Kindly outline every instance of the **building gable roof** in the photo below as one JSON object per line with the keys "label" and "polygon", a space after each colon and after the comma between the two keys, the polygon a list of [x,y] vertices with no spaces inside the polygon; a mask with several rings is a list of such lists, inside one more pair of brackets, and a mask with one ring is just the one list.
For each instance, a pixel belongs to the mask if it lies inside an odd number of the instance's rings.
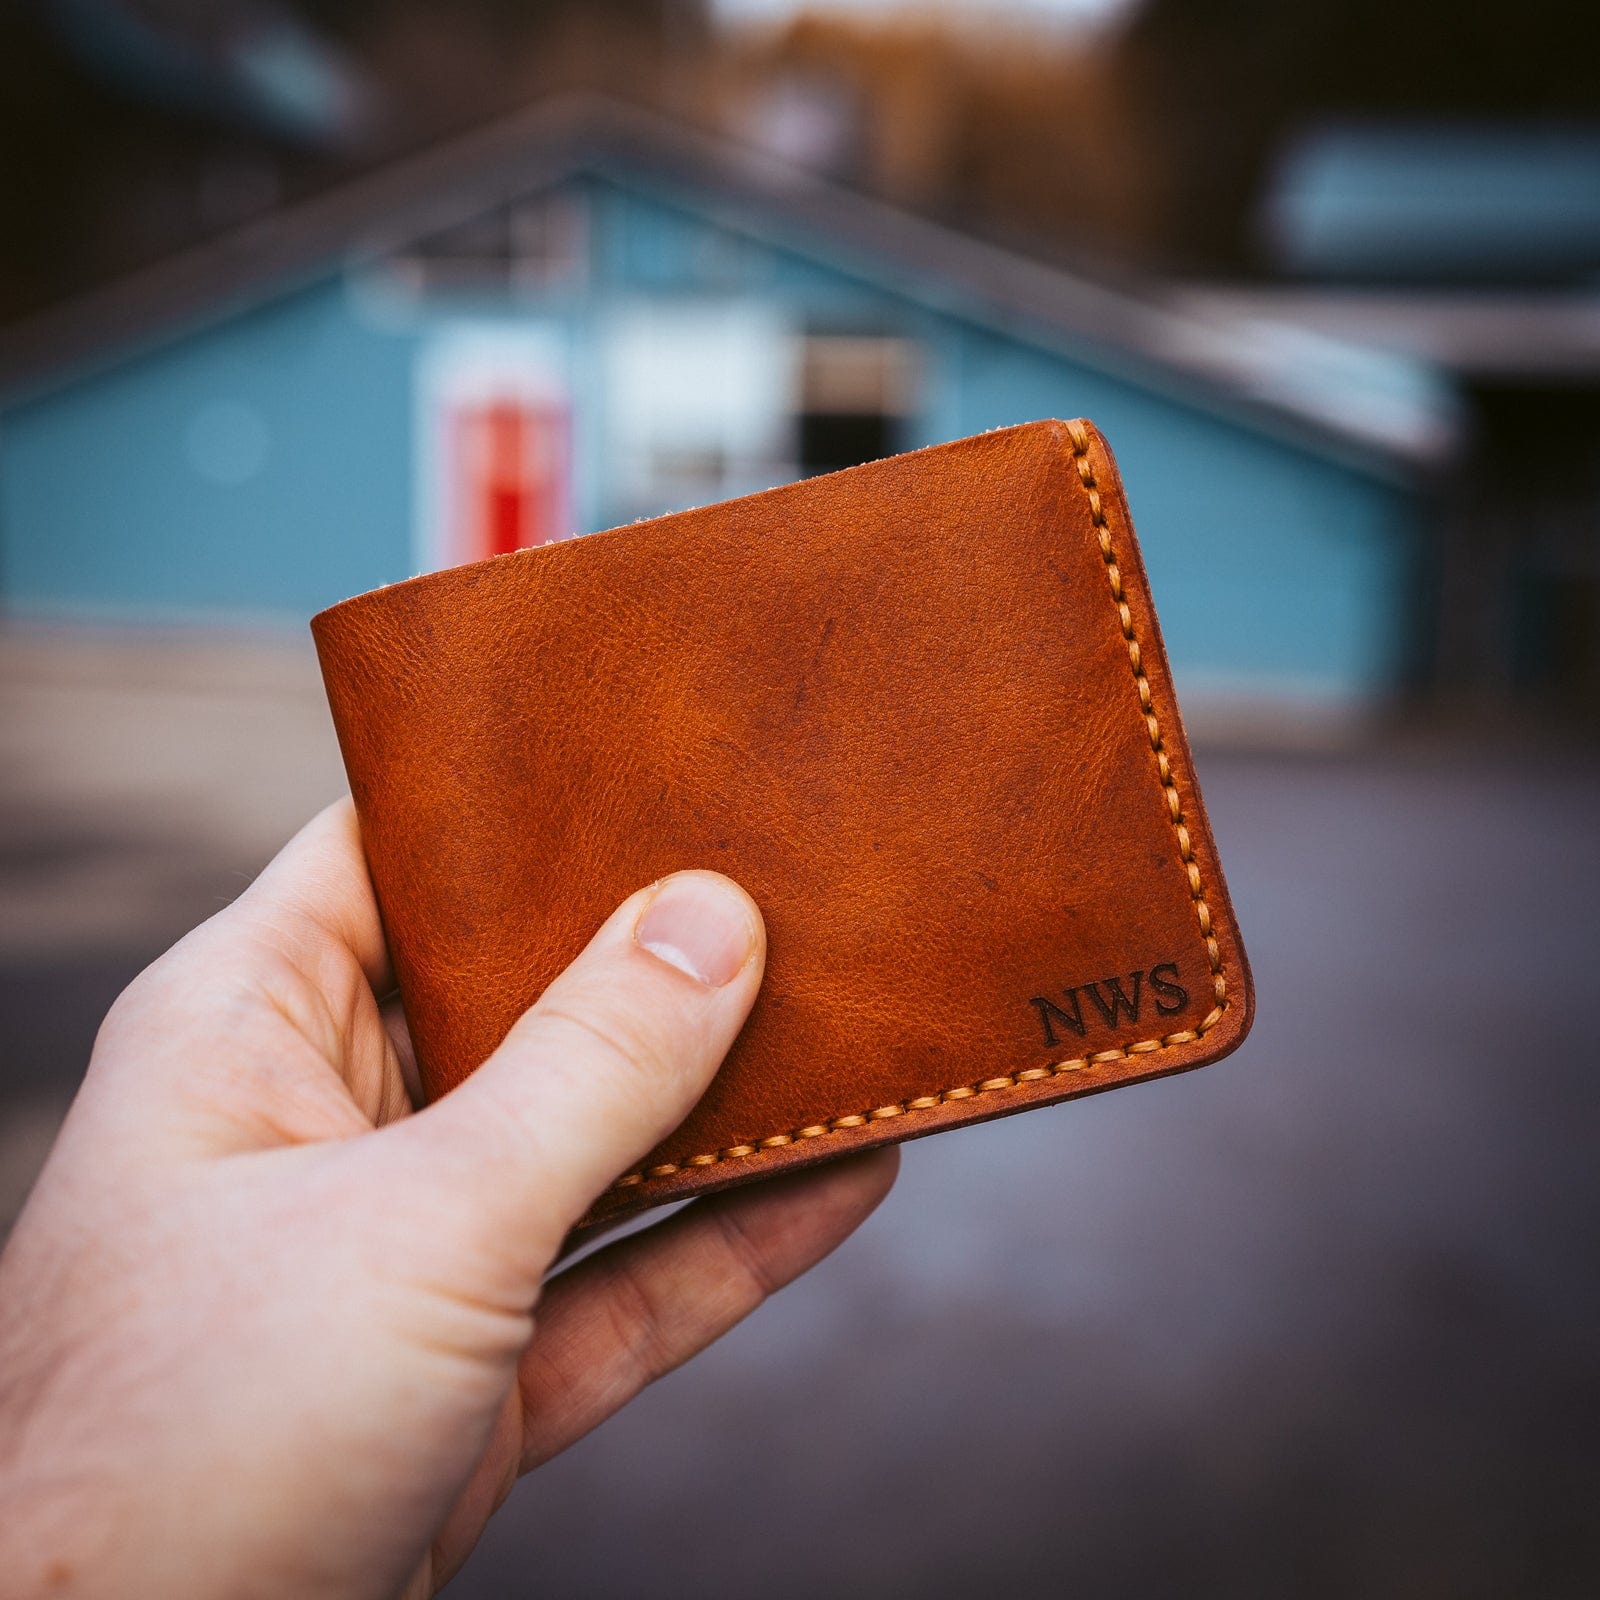
{"label": "building gable roof", "polygon": [[18,326],[0,337],[0,391],[24,395],[252,306],[325,274],[333,264],[379,258],[409,241],[584,173],[672,192],[679,202],[783,249],[810,256],[933,309],[992,326],[1138,384],[1209,409],[1226,408],[1247,425],[1286,434],[1298,445],[1386,475],[1404,474],[1447,456],[1456,441],[1451,398],[1421,367],[1276,326],[1182,308],[1156,294],[1133,294],[987,243],[857,193],[768,155],[630,105],[591,95],[562,95],[283,210]]}

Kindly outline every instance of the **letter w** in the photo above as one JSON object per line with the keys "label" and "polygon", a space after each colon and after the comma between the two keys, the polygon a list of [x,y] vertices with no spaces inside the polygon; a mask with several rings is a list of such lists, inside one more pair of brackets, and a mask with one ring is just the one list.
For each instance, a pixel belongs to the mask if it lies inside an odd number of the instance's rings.
{"label": "letter w", "polygon": [[[1141,997],[1142,973],[1136,972],[1131,975],[1132,991],[1131,1000],[1123,988],[1120,978],[1111,978],[1082,986],[1105,1023],[1114,1027],[1125,1010],[1130,1022],[1138,1022]],[[1109,995],[1109,999],[1101,997],[1102,982]]]}

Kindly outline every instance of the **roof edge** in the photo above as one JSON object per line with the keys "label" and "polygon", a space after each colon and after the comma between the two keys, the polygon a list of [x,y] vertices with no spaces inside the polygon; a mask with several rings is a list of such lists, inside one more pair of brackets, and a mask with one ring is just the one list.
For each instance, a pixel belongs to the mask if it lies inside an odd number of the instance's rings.
{"label": "roof edge", "polygon": [[[1357,405],[1330,409],[1305,370],[1319,347],[1304,340],[1286,354],[1246,321],[1170,297],[1132,293],[964,234],[682,121],[598,93],[568,91],[348,181],[25,321],[0,337],[0,399],[30,398],[161,343],[198,324],[230,316],[320,277],[325,270],[384,253],[410,237],[588,170],[626,184],[630,175],[648,174],[696,191],[713,191],[750,211],[748,230],[803,255],[822,257],[815,239],[826,238],[856,255],[853,271],[871,280],[876,262],[895,269],[889,287],[925,305],[1017,332],[1019,319],[1030,329],[1026,337],[1113,375],[1196,404],[1222,404],[1245,423],[1365,470],[1407,478],[1448,458],[1456,444],[1447,410]],[[1351,383],[1350,350],[1332,351],[1323,378]],[[989,310],[988,318],[951,306],[950,286]]]}

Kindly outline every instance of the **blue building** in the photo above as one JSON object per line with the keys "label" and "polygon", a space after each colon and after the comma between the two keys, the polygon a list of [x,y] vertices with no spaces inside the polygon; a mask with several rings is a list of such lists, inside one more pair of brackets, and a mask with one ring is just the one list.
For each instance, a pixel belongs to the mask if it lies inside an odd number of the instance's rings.
{"label": "blue building", "polygon": [[1091,416],[1118,450],[1177,676],[1188,697],[1341,712],[1382,700],[1403,681],[1420,530],[1419,475],[1453,447],[1453,410],[1424,369],[1236,319],[1203,318],[1017,257],[628,107],[565,99],[311,201],[23,330],[0,353],[0,592],[11,615],[235,622],[303,618],[342,597],[444,563],[765,487],[800,475],[1042,416]]}

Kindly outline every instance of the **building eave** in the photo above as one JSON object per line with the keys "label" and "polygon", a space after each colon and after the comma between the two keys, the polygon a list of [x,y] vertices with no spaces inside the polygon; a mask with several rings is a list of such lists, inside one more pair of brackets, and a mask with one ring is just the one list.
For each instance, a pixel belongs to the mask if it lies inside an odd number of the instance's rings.
{"label": "building eave", "polygon": [[1405,482],[1446,458],[1456,446],[1447,416],[1401,427],[1354,406],[1333,414],[1269,342],[1251,338],[1251,324],[1230,307],[1171,300],[1159,289],[1133,294],[969,236],[849,190],[772,156],[633,106],[587,94],[553,99],[271,215],[0,335],[0,395],[13,401],[38,395],[303,286],[351,263],[375,260],[407,240],[588,171],[626,185],[665,185],[700,215],[828,265],[845,264],[854,275],[933,310],[1003,330],[1064,356],[1192,405],[1227,412],[1242,423],[1364,471]]}

